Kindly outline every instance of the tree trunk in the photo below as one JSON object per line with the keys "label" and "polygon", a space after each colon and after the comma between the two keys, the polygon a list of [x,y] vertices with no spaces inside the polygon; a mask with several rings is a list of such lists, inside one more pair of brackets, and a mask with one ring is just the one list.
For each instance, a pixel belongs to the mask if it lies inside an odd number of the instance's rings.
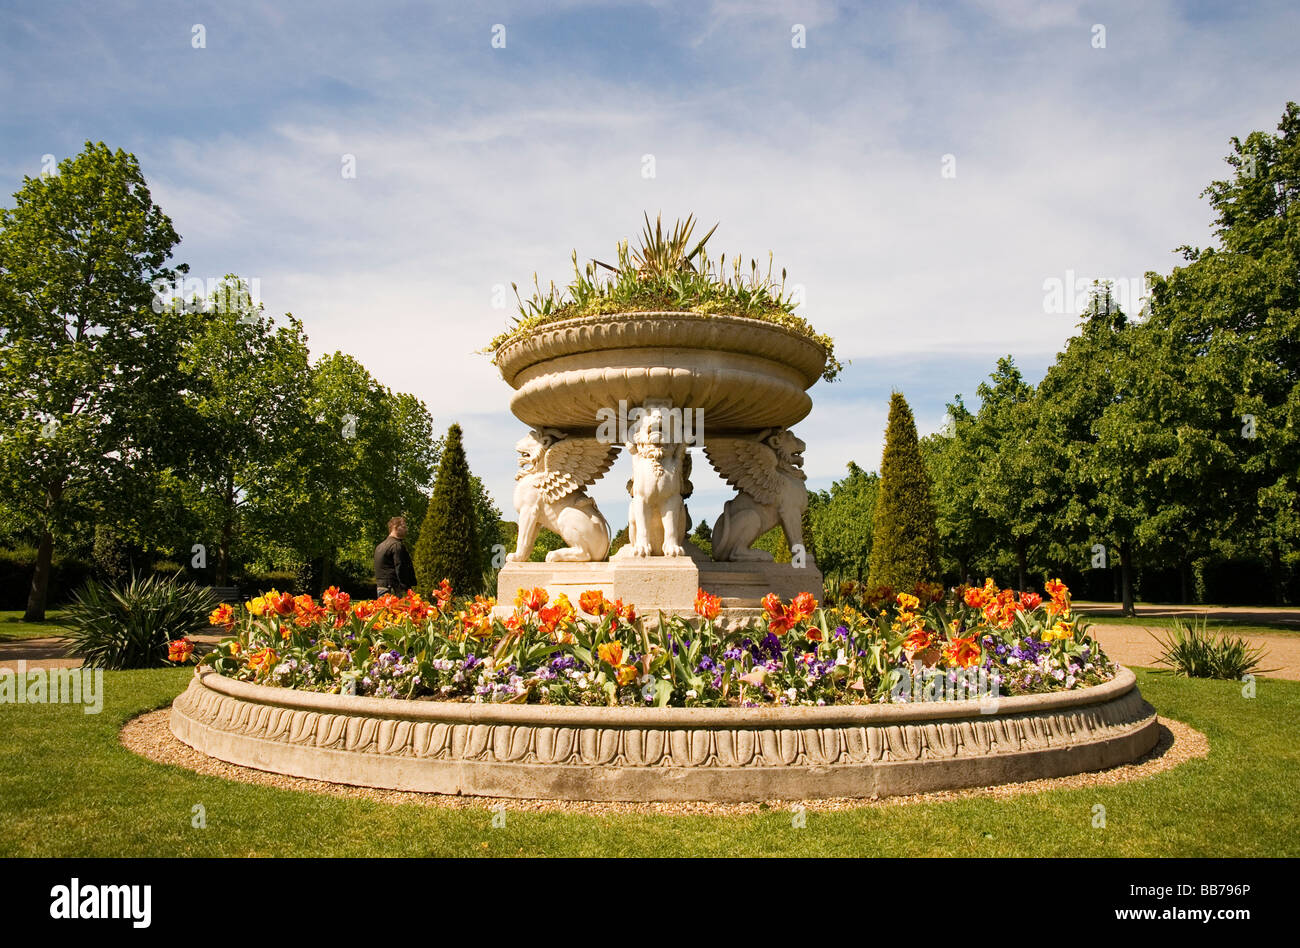
{"label": "tree trunk", "polygon": [[42,531],[26,609],[23,620],[27,622],[41,622],[45,620],[46,606],[52,559],[53,537],[50,531],[47,529]]}
{"label": "tree trunk", "polygon": [[1122,614],[1126,616],[1135,616],[1132,587],[1131,544],[1127,543],[1120,544],[1121,564],[1122,606]]}
{"label": "tree trunk", "polygon": [[1191,566],[1189,561],[1184,560],[1179,566],[1180,586],[1180,602],[1183,604],[1189,604],[1191,600],[1190,577]]}
{"label": "tree trunk", "polygon": [[45,618],[52,563],[53,537],[50,526],[55,506],[62,494],[63,484],[51,486],[47,495],[45,525],[42,531],[26,609],[23,620],[29,622],[43,622]]}
{"label": "tree trunk", "polygon": [[1019,538],[1016,542],[1016,550],[1018,577],[1018,591],[1022,592],[1026,590],[1028,585],[1027,580],[1027,570],[1025,541]]}
{"label": "tree trunk", "polygon": [[316,595],[321,595],[331,584],[334,561],[334,553],[332,551],[324,555],[319,579],[317,584]]}
{"label": "tree trunk", "polygon": [[227,586],[229,574],[229,551],[232,529],[230,520],[226,519],[223,525],[217,560],[217,566],[214,586]]}
{"label": "tree trunk", "polygon": [[232,475],[227,473],[225,518],[222,527],[221,538],[219,547],[216,573],[214,585],[222,587],[227,585],[229,576],[229,553],[233,529],[234,488]]}
{"label": "tree trunk", "polygon": [[1273,589],[1274,605],[1283,606],[1283,573],[1280,555],[1279,544],[1273,543],[1271,553],[1271,577]]}

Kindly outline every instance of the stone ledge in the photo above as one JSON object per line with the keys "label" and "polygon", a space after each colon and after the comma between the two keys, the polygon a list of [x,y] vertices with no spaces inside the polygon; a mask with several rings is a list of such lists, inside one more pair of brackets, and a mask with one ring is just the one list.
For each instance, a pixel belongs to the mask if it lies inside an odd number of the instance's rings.
{"label": "stone ledge", "polygon": [[1067,775],[1129,762],[1150,750],[1158,736],[1154,710],[1140,697],[1133,674],[1124,668],[1112,682],[1080,691],[999,699],[996,714],[984,714],[978,701],[812,708],[712,709],[592,708],[398,701],[290,691],[226,679],[210,672],[197,676],[173,705],[170,727],[179,740],[218,759],[264,770],[348,784],[439,793],[570,800],[713,800],[806,799],[899,794]]}

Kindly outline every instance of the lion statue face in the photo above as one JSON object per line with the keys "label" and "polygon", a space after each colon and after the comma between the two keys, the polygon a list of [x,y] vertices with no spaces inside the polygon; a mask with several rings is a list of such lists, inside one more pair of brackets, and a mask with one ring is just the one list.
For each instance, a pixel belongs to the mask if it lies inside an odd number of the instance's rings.
{"label": "lion statue face", "polygon": [[771,447],[778,457],[779,466],[782,470],[802,476],[803,454],[807,444],[787,429],[783,429],[765,440],[769,447]]}
{"label": "lion statue face", "polygon": [[516,451],[519,455],[518,464],[517,479],[524,477],[538,470],[542,456],[549,445],[549,438],[533,429],[516,443]]}

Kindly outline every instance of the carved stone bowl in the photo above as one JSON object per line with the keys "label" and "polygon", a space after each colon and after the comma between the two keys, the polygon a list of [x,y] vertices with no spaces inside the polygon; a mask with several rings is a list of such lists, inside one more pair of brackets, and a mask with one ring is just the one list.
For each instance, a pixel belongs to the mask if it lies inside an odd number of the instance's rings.
{"label": "carved stone bowl", "polygon": [[832,707],[671,709],[566,707],[390,700],[303,692],[236,681],[209,671],[198,674],[173,704],[170,729],[187,745],[220,760],[273,772],[360,786],[492,797],[611,801],[744,801],[886,796],[1029,780],[1103,769],[1140,758],[1157,743],[1158,727],[1154,709],[1140,696],[1133,673],[1123,668],[1112,682],[1076,691],[1001,698],[991,705],[972,700]]}
{"label": "carved stone bowl", "polygon": [[738,316],[655,312],[581,317],[544,325],[501,346],[495,357],[503,378],[515,389],[510,410],[525,424],[560,428],[574,432],[594,430],[600,408],[617,411],[621,399],[631,408],[650,398],[669,398],[676,407],[703,410],[706,425],[713,429],[746,429],[793,425],[808,415],[812,402],[806,392],[821,376],[827,356],[821,345],[780,325]]}

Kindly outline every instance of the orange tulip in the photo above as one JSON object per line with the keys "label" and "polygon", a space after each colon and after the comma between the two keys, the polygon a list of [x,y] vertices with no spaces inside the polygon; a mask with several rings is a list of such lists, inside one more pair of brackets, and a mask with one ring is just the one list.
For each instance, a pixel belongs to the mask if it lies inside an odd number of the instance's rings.
{"label": "orange tulip", "polygon": [[910,655],[923,651],[930,646],[932,639],[930,632],[924,629],[917,629],[912,632],[904,639],[903,646],[904,650]]}
{"label": "orange tulip", "polygon": [[588,590],[579,595],[579,606],[583,612],[593,616],[603,616],[612,609],[612,604],[605,599],[602,590]]}
{"label": "orange tulip", "polygon": [[266,673],[278,663],[278,654],[271,648],[267,647],[252,653],[248,658],[248,666],[254,670],[259,676]]}
{"label": "orange tulip", "polygon": [[535,587],[530,590],[519,589],[516,593],[515,600],[515,606],[524,608],[533,612],[538,612],[549,600],[549,593],[543,587]]}
{"label": "orange tulip", "polygon": [[978,664],[980,656],[980,648],[975,641],[975,636],[954,639],[944,647],[944,656],[951,664],[964,668],[971,667]]}
{"label": "orange tulip", "polygon": [[784,634],[792,628],[796,620],[793,613],[783,609],[781,615],[773,616],[769,619],[769,631],[779,636]]}
{"label": "orange tulip", "polygon": [[275,595],[274,591],[269,601],[270,606],[278,615],[287,615],[294,611],[295,605],[295,598],[290,593],[286,593]]}
{"label": "orange tulip", "polygon": [[597,650],[598,656],[602,661],[614,666],[618,666],[622,664],[623,654],[623,650],[620,642],[616,640],[610,642],[604,643],[598,646]]}
{"label": "orange tulip", "polygon": [[168,653],[168,660],[175,663],[184,663],[189,660],[194,650],[194,645],[189,639],[183,638],[169,642]]}
{"label": "orange tulip", "polygon": [[694,610],[697,615],[709,620],[715,619],[720,612],[720,597],[708,593],[699,588],[694,605]]}

